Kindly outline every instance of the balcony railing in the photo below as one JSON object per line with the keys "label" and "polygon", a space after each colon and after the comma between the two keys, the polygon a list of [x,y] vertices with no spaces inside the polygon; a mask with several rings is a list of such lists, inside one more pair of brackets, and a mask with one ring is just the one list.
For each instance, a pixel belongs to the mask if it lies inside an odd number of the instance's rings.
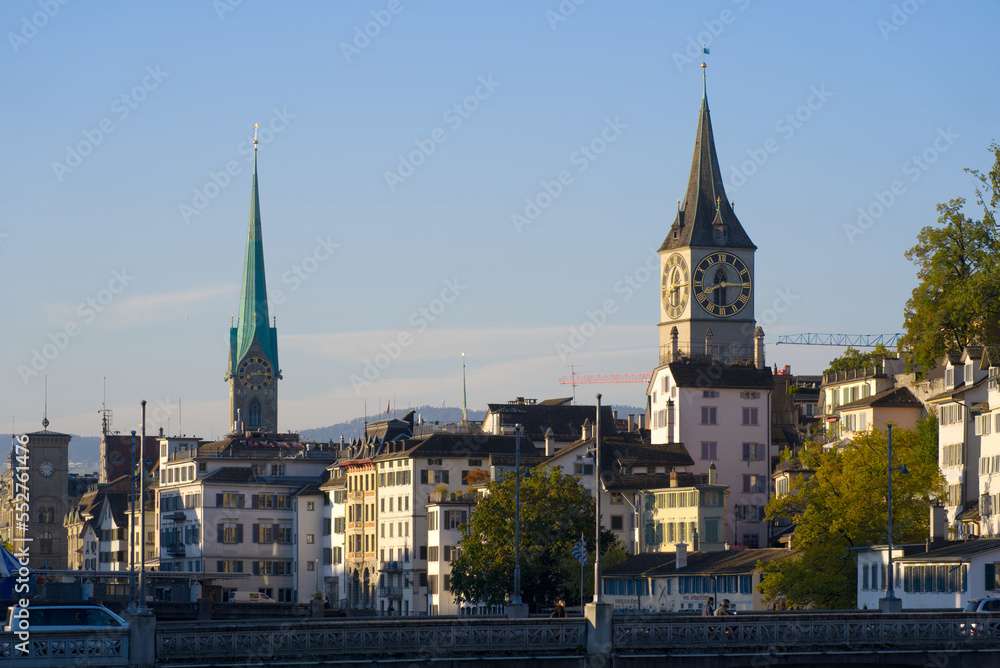
{"label": "balcony railing", "polygon": [[381,598],[385,598],[401,600],[403,595],[403,587],[380,586],[378,589],[378,596]]}

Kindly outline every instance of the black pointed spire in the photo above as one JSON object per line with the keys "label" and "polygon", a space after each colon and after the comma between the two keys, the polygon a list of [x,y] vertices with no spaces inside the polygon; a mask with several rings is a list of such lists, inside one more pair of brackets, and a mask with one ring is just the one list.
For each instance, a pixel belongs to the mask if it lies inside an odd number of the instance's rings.
{"label": "black pointed spire", "polygon": [[688,185],[683,203],[677,213],[676,219],[660,249],[664,250],[690,246],[741,248],[756,248],[738,220],[724,189],[721,172],[716,153],[707,97],[707,92],[703,92],[697,133]]}

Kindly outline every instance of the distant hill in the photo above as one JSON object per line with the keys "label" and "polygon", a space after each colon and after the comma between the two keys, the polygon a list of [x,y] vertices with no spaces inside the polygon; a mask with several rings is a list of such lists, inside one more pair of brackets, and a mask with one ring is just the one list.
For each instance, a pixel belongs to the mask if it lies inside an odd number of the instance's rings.
{"label": "distant hill", "polygon": [[[69,469],[71,473],[90,473],[98,470],[100,447],[100,436],[85,437],[73,435],[70,442],[69,455]],[[7,434],[0,434],[0,450],[3,454],[2,461],[2,466],[6,466],[6,461],[9,450],[8,445],[11,441],[11,435]]]}
{"label": "distant hill", "polygon": [[[324,427],[302,430],[298,432],[303,439],[319,442],[338,441],[342,435],[347,442],[360,436],[363,429],[364,418],[356,418],[352,420]],[[416,408],[403,410],[397,409],[394,417],[401,418],[410,410],[414,410],[419,418],[423,419],[424,423],[460,423],[462,416],[461,408],[451,407],[420,406]],[[620,418],[632,413],[638,414],[645,410],[637,407],[612,405],[610,408],[617,411]],[[486,410],[468,410],[468,420],[479,421],[485,417]],[[369,416],[369,423],[392,415],[383,414],[378,416]]]}
{"label": "distant hill", "polygon": [[[69,451],[70,473],[88,473],[95,472],[99,469],[100,436],[81,436],[73,435]],[[342,435],[347,442],[361,435],[363,427],[364,419],[359,417],[352,420],[323,427],[302,430],[298,432],[303,439],[318,442],[338,441]],[[412,409],[427,423],[460,423],[462,415],[461,407],[438,407],[426,405]],[[0,434],[0,468],[5,467],[9,452],[10,434]],[[619,417],[623,417],[631,413],[639,414],[645,409],[629,406],[611,405],[612,410],[617,410]],[[468,410],[468,420],[479,421],[485,417],[485,410]],[[394,412],[396,417],[401,418],[411,409],[398,409]],[[384,414],[368,417],[370,422],[388,417]]]}

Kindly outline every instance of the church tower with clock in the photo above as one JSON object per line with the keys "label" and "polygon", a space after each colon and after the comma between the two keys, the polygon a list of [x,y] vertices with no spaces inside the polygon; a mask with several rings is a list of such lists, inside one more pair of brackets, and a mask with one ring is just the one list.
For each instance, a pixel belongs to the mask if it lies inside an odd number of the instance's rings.
{"label": "church tower with clock", "polygon": [[754,357],[755,330],[754,309],[754,245],[740,223],[725,192],[715,148],[707,95],[703,92],[693,158],[686,193],[666,238],[659,249],[661,257],[660,357],[663,362],[679,357],[706,356],[728,363],[744,362]]}
{"label": "church tower with clock", "polygon": [[256,137],[254,143],[254,164],[249,225],[246,247],[238,321],[231,327],[229,365],[226,377],[230,385],[230,432],[253,431],[277,433],[278,398],[277,381],[282,378],[278,363],[278,354],[276,328],[269,320],[265,276],[257,172]]}

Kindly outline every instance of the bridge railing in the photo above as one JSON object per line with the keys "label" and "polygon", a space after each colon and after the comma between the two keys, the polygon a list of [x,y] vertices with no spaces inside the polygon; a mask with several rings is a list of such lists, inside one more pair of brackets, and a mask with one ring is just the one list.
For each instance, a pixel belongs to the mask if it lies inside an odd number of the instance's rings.
{"label": "bridge railing", "polygon": [[907,613],[888,615],[872,613],[806,613],[796,616],[786,613],[779,615],[737,615],[711,618],[652,615],[634,615],[614,618],[612,636],[615,653],[658,650],[703,651],[707,653],[738,651],[757,652],[793,647],[799,650],[849,648],[853,650],[896,648],[916,649],[941,647],[958,642],[968,646],[1000,647],[1000,617],[963,613]]}
{"label": "bridge railing", "polygon": [[225,622],[180,622],[158,624],[156,630],[156,656],[158,665],[206,664],[215,661],[286,659],[315,660],[359,657],[488,655],[495,656],[525,654],[541,655],[583,651],[586,646],[586,622],[581,618],[554,619],[457,618],[375,619],[361,621],[329,620],[250,621],[237,623]]}
{"label": "bridge railing", "polygon": [[0,665],[22,666],[26,668],[60,666],[99,666],[111,668],[131,666],[129,651],[129,630],[112,628],[87,628],[76,631],[51,631],[39,629],[31,632],[26,645],[22,645],[15,634],[7,633],[0,636]]}

